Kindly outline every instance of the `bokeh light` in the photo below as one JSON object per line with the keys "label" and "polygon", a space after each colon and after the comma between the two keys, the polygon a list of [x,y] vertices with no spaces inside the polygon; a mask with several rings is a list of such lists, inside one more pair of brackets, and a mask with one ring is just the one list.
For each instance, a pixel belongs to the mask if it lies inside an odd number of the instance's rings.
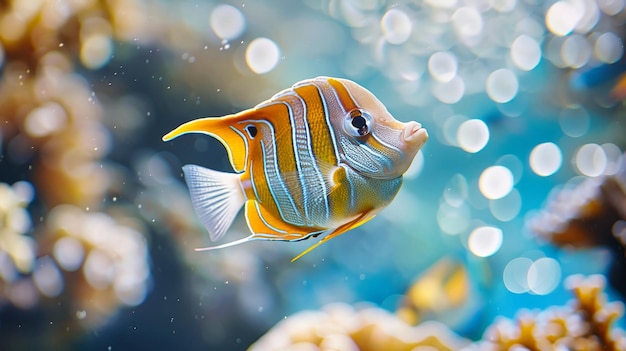
{"label": "bokeh light", "polygon": [[278,63],[280,58],[280,50],[274,41],[267,38],[256,38],[250,42],[246,50],[246,54],[245,55],[248,66],[252,71],[258,74],[264,74],[273,70]]}
{"label": "bokeh light", "polygon": [[561,281],[561,268],[559,262],[552,258],[544,257],[538,259],[532,263],[528,270],[527,277],[529,291],[538,295],[545,295],[550,293],[558,286]]}
{"label": "bokeh light", "polygon": [[466,230],[469,225],[471,212],[467,204],[461,203],[456,206],[451,205],[446,201],[440,203],[437,213],[437,222],[440,229],[443,233],[453,235],[459,234]]}
{"label": "bokeh light", "polygon": [[412,31],[412,24],[411,20],[407,14],[401,10],[396,8],[392,8],[383,15],[381,21],[381,29],[386,41],[392,44],[402,44],[408,40]]}
{"label": "bokeh light", "polygon": [[496,253],[501,247],[503,239],[503,234],[501,229],[495,227],[485,226],[475,228],[470,234],[468,241],[468,247],[473,254],[479,257],[487,257]]}
{"label": "bokeh light", "polygon": [[517,95],[519,86],[517,77],[510,69],[498,69],[489,74],[486,84],[486,91],[489,97],[494,101],[498,103],[505,103],[510,101]]}
{"label": "bokeh light", "polygon": [[26,132],[34,137],[40,137],[49,135],[61,129],[67,122],[68,117],[64,108],[56,102],[49,102],[42,106],[31,111],[26,118],[25,125]]}
{"label": "bokeh light", "polygon": [[559,123],[562,130],[565,134],[571,137],[580,137],[586,134],[589,129],[590,123],[590,119],[589,114],[584,107],[580,106],[572,106],[562,110],[559,116]]}
{"label": "bokeh light", "polygon": [[81,47],[80,56],[81,61],[87,68],[94,69],[102,68],[111,58],[113,54],[113,43],[111,37],[105,34],[94,34],[85,39]]}
{"label": "bokeh light", "polygon": [[477,36],[482,33],[483,27],[483,20],[480,12],[474,6],[465,6],[457,9],[452,16],[452,23],[456,33],[460,40],[466,43],[471,43],[470,39]]}
{"label": "bokeh light", "polygon": [[615,33],[611,32],[607,32],[598,36],[595,41],[594,48],[594,54],[597,59],[603,62],[611,64],[616,62],[622,58],[623,52],[623,45],[621,40]]}
{"label": "bokeh light", "polygon": [[510,171],[513,176],[514,180],[514,184],[518,183],[522,177],[524,170],[524,166],[520,158],[513,154],[505,154],[498,159],[494,164],[506,167]]}
{"label": "bokeh light", "polygon": [[67,271],[74,271],[81,267],[84,257],[84,249],[79,240],[71,237],[63,237],[54,244],[53,250],[54,258],[63,269]]}
{"label": "bokeh light", "polygon": [[433,95],[440,101],[447,104],[454,104],[458,102],[463,97],[465,89],[465,85],[463,80],[458,76],[456,76],[447,82],[434,82],[432,88]]}
{"label": "bokeh light", "polygon": [[565,36],[572,32],[583,15],[583,6],[575,6],[574,2],[564,1],[557,1],[547,10],[545,20],[547,28],[556,36]]}
{"label": "bokeh light", "polygon": [[519,257],[510,261],[506,266],[503,272],[503,281],[508,290],[517,294],[527,293],[526,292],[538,295],[545,295],[550,293],[561,283],[561,267],[558,261],[552,258],[546,257],[541,257],[534,261],[525,257]]}
{"label": "bokeh light", "polygon": [[501,198],[492,200],[489,201],[489,207],[490,211],[494,218],[498,219],[499,221],[506,222],[513,220],[518,217],[522,206],[522,198],[519,191],[517,189],[513,188],[508,194]]}
{"label": "bokeh light", "polygon": [[529,270],[534,263],[531,259],[524,257],[517,257],[508,262],[503,271],[503,281],[506,287],[509,291],[518,294],[526,293],[529,290],[528,279],[527,280]]}
{"label": "bokeh light", "polygon": [[589,143],[580,147],[576,153],[575,162],[578,171],[582,174],[591,177],[596,177],[601,175],[605,172],[607,165],[607,156],[603,149],[598,145],[594,143]]}
{"label": "bokeh light", "polygon": [[481,173],[478,184],[481,192],[486,198],[494,200],[495,199],[499,199],[507,195],[512,190],[514,182],[512,173],[509,169],[503,166],[492,166],[487,168]]}
{"label": "bokeh light", "polygon": [[456,56],[449,52],[437,52],[430,56],[428,63],[428,69],[431,76],[435,79],[440,82],[450,82],[456,76],[458,67],[457,60]]}
{"label": "bokeh light", "polygon": [[535,68],[541,60],[541,49],[539,43],[532,37],[523,34],[516,38],[512,44],[510,49],[510,53],[513,63],[519,68],[525,71],[529,71]]}
{"label": "bokeh light", "polygon": [[613,175],[617,174],[623,166],[623,152],[616,144],[610,143],[606,143],[601,145],[601,149],[602,148],[606,156],[607,160],[607,164],[606,168],[604,172],[605,175]]}
{"label": "bokeh light", "polygon": [[39,259],[33,274],[33,280],[38,289],[44,296],[51,297],[56,297],[63,291],[64,285],[61,273],[54,262],[50,257],[44,257]]}
{"label": "bokeh light", "polygon": [[461,174],[455,174],[450,180],[444,188],[443,197],[446,203],[454,207],[462,206],[467,199],[468,195],[468,183],[465,177]]}
{"label": "bokeh light", "polygon": [[592,49],[584,36],[577,34],[572,34],[566,38],[561,47],[561,58],[565,65],[574,68],[579,68],[586,65],[591,57],[592,53]]}
{"label": "bokeh light", "polygon": [[489,140],[489,130],[487,125],[482,120],[476,119],[472,119],[464,122],[458,127],[457,136],[458,145],[464,150],[471,153],[476,153],[483,149],[487,144]]}
{"label": "bokeh light", "polygon": [[561,168],[562,160],[562,153],[559,147],[555,144],[551,142],[541,143],[534,147],[530,154],[529,163],[531,168],[536,174],[545,177],[553,174]]}
{"label": "bokeh light", "polygon": [[624,9],[625,1],[623,0],[598,0],[597,3],[598,7],[606,14],[610,16],[616,15]]}
{"label": "bokeh light", "polygon": [[215,34],[220,38],[227,41],[239,37],[245,29],[246,22],[244,17],[240,10],[230,5],[222,4],[215,7],[211,13],[210,18],[210,25]]}

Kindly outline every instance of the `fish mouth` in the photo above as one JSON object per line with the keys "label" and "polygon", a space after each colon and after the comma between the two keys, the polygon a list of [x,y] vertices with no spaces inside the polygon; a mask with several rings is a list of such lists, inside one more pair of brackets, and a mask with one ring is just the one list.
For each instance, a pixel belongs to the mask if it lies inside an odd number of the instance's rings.
{"label": "fish mouth", "polygon": [[428,133],[426,129],[424,129],[420,123],[413,121],[405,123],[404,131],[402,135],[405,142],[409,144],[423,144],[427,141],[428,137]]}

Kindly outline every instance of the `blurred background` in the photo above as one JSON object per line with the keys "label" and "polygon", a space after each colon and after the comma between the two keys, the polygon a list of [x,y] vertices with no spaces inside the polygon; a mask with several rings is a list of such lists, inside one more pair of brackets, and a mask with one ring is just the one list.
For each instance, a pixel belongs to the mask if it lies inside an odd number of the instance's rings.
{"label": "blurred background", "polygon": [[[623,154],[626,143],[626,64],[623,58],[625,0],[426,0],[420,1],[342,0],[313,1],[1,0],[0,15],[0,350],[101,350],[245,350],[258,340],[256,349],[288,349],[299,341],[303,349],[412,349],[417,339],[433,336],[441,344],[427,344],[437,349],[505,349],[516,344],[535,350],[575,341],[584,349],[624,349],[622,302],[626,297],[626,165]],[[292,264],[290,259],[313,243],[255,242],[218,251],[199,253],[192,248],[210,245],[208,235],[194,216],[180,166],[191,163],[231,172],[225,148],[216,140],[204,135],[187,135],[165,144],[162,135],[189,119],[234,113],[253,106],[297,81],[321,75],[343,77],[356,81],[374,93],[399,121],[419,120],[432,136],[405,176],[405,184],[392,204],[372,221],[324,245]],[[229,239],[248,234],[242,216],[229,232]],[[542,325],[558,326],[552,336],[527,331]],[[387,344],[382,335],[392,335],[397,344]],[[385,346],[375,348],[372,334]]]}

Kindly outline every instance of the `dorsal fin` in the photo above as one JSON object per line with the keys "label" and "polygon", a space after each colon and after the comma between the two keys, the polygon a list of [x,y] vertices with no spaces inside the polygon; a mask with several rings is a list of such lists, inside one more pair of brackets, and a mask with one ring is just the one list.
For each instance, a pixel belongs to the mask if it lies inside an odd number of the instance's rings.
{"label": "dorsal fin", "polygon": [[197,119],[185,123],[163,136],[163,141],[169,141],[181,135],[189,133],[200,133],[209,135],[219,140],[227,150],[230,162],[235,172],[240,173],[244,172],[247,167],[247,161],[250,155],[251,139],[255,137],[257,131],[252,135],[245,128],[256,121],[267,121],[272,124],[279,124],[274,126],[274,131],[278,136],[290,130],[290,126],[276,123],[276,117],[280,117],[287,113],[286,107],[280,103],[263,103],[254,108],[243,111],[236,114],[219,117],[210,117]]}
{"label": "dorsal fin", "polygon": [[163,136],[163,141],[169,141],[181,135],[189,133],[200,133],[209,135],[219,140],[224,146],[228,153],[229,159],[234,170],[238,173],[245,171],[248,152],[248,138],[242,131],[235,126],[236,121],[241,118],[246,111],[235,115],[230,115],[222,117],[210,117],[193,120],[185,123]]}

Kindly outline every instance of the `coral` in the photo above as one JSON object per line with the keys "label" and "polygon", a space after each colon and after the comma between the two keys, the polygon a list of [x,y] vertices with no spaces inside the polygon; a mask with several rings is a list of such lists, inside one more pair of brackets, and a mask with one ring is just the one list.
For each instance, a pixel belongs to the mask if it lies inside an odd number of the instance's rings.
{"label": "coral", "polygon": [[289,317],[279,323],[249,348],[250,351],[271,350],[372,350],[415,350],[421,347],[439,350],[457,350],[471,343],[457,336],[442,324],[435,322],[423,323],[416,327],[409,326],[392,314],[386,311],[373,306],[364,306],[355,309],[347,304],[330,304],[319,311],[305,311]]}
{"label": "coral", "polygon": [[565,284],[572,292],[575,298],[569,305],[560,307],[554,306],[539,312],[533,312],[526,310],[520,311],[515,322],[507,319],[500,319],[487,329],[484,336],[484,341],[480,345],[480,350],[504,350],[521,349],[534,351],[559,349],[576,350],[626,350],[626,337],[621,329],[613,328],[613,324],[623,313],[624,307],[621,302],[607,303],[603,290],[605,285],[605,278],[600,275],[593,275],[586,278],[580,275],[575,275],[567,278]]}
{"label": "coral", "polygon": [[609,351],[626,350],[626,334],[620,329],[614,327],[614,323],[625,312],[622,302],[608,302],[604,293],[605,281],[602,275],[593,275],[586,278],[580,275],[567,277],[565,284],[575,297],[567,306],[552,306],[542,311],[520,310],[515,321],[504,318],[497,319],[485,332],[482,340],[475,343],[456,335],[444,325],[433,321],[422,322],[416,326],[410,326],[394,315],[382,309],[369,305],[354,308],[345,304],[331,304],[318,311],[304,311],[291,316],[280,322],[250,347],[251,351],[270,350],[415,350],[420,348],[442,350],[521,350],[540,351],[561,349],[587,351],[604,350]]}
{"label": "coral", "polygon": [[567,186],[557,191],[553,191],[547,202],[544,209],[529,219],[526,225],[530,231],[542,238],[558,246],[584,248],[603,246],[614,252],[614,258],[609,276],[611,285],[626,296],[626,282],[623,278],[626,271],[626,224],[626,154],[619,160],[620,168],[615,174],[586,179],[573,187]]}
{"label": "coral", "polygon": [[[118,166],[105,159],[112,147],[112,134],[105,122],[104,104],[96,95],[97,85],[88,80],[88,71],[103,68],[113,57],[115,40],[145,43],[158,36],[160,27],[147,20],[148,12],[143,1],[73,1],[60,3],[52,0],[26,1],[0,1],[0,64],[4,65],[0,83],[0,106],[1,176],[29,180],[9,186],[0,182],[0,301],[21,309],[45,308],[52,300],[59,324],[78,325],[87,328],[101,325],[122,306],[135,306],[143,301],[150,282],[147,248],[142,225],[126,216],[114,215],[116,209],[105,201]],[[26,207],[35,195],[34,216]],[[41,219],[31,226],[30,216]]]}
{"label": "coral", "polygon": [[[111,142],[109,133],[103,123],[103,108],[86,79],[75,72],[74,58],[78,58],[84,67],[96,69],[107,63],[113,55],[113,39],[149,38],[137,32],[144,20],[137,2],[104,1],[70,2],[62,7],[55,1],[12,1],[6,4],[0,19],[0,41],[6,61],[0,87],[0,137],[7,146],[8,160],[17,164],[31,164],[38,193],[49,207],[67,202],[86,207],[96,206],[106,190],[108,171],[99,160],[109,152]],[[144,33],[151,33],[146,27]]]}
{"label": "coral", "polygon": [[89,213],[71,205],[59,205],[51,211],[44,226],[39,229],[40,240],[36,242],[31,235],[31,219],[25,208],[33,196],[32,186],[25,182],[19,182],[11,186],[0,182],[0,302],[8,302],[20,308],[31,308],[43,297],[58,297],[67,300],[72,320],[77,320],[85,327],[100,325],[121,305],[136,305],[142,302],[147,291],[149,282],[149,272],[146,243],[141,232],[141,225],[127,218],[116,219],[104,213]]}
{"label": "coral", "polygon": [[[45,229],[42,250],[53,258],[48,260],[48,265],[59,272],[62,280],[57,283],[66,286],[64,299],[68,301],[70,310],[75,310],[77,318],[83,326],[88,327],[102,325],[119,305],[134,306],[144,301],[149,285],[150,272],[148,264],[148,255],[146,242],[142,233],[142,225],[132,218],[117,218],[102,212],[89,213],[71,205],[60,205],[50,211]],[[39,289],[46,295],[52,296],[59,295],[60,291],[49,292],[44,289]]]}
{"label": "coral", "polygon": [[572,188],[565,188],[552,194],[544,210],[528,221],[528,226],[531,231],[548,240],[560,246],[568,245],[578,247],[590,247],[613,244],[615,238],[612,228],[617,221],[626,219],[626,212],[624,205],[626,198],[626,182],[622,177],[617,175],[594,178],[589,178]]}
{"label": "coral", "polygon": [[0,302],[8,301],[17,306],[28,307],[35,303],[37,295],[25,293],[28,288],[32,287],[32,283],[21,278],[21,275],[31,273],[34,267],[36,254],[34,240],[26,234],[31,228],[31,220],[26,208],[32,197],[32,186],[25,182],[19,182],[11,186],[0,182]]}

